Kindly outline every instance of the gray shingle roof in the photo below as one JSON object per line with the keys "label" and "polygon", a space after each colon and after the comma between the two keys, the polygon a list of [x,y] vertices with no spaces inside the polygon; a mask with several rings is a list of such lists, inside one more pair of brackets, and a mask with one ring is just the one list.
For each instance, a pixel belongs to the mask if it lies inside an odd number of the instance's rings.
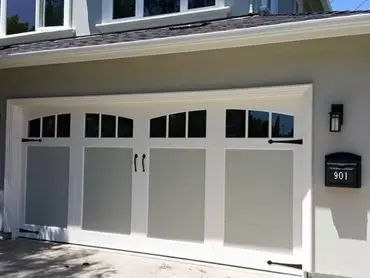
{"label": "gray shingle roof", "polygon": [[319,19],[342,16],[348,16],[356,14],[361,14],[370,13],[370,11],[359,11],[353,12],[348,11],[344,12],[335,12],[311,14],[283,15],[265,15],[251,14],[237,17],[233,17],[205,22],[194,23],[192,28],[184,28],[184,26],[170,26],[155,28],[112,33],[98,34],[87,36],[34,42],[30,43],[11,45],[0,47],[0,56],[5,56],[9,54],[23,53],[28,52],[47,50],[52,50],[76,47],[110,44],[143,40],[158,38],[164,38],[178,36],[224,31],[236,29],[249,28],[260,26],[273,25],[284,23],[295,22]]}

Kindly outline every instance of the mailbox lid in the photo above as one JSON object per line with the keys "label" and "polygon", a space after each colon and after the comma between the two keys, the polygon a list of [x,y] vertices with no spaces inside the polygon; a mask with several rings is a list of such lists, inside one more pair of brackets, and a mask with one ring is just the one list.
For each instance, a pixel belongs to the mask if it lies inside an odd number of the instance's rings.
{"label": "mailbox lid", "polygon": [[361,156],[352,153],[344,152],[339,152],[335,153],[332,153],[325,156],[325,159],[326,163],[343,163],[347,164],[352,163],[361,163]]}

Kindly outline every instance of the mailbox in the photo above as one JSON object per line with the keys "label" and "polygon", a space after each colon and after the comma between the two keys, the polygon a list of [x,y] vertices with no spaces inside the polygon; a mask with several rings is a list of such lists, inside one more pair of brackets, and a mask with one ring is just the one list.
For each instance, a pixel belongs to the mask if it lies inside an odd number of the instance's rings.
{"label": "mailbox", "polygon": [[354,188],[361,188],[361,157],[355,154],[343,152],[339,152],[326,155],[325,160],[325,186],[328,187]]}

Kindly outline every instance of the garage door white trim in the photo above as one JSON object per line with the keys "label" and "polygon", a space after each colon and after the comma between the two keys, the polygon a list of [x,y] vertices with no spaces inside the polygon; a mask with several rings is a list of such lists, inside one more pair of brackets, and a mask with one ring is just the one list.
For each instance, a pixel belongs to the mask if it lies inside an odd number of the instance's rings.
{"label": "garage door white trim", "polygon": [[[312,159],[311,155],[312,117],[312,85],[293,85],[291,86],[265,87],[245,89],[219,90],[186,92],[159,93],[147,94],[117,95],[104,96],[47,98],[20,99],[8,100],[7,105],[6,159],[4,190],[5,199],[4,202],[5,227],[6,231],[11,232],[14,238],[18,236],[18,230],[21,225],[21,200],[20,200],[22,184],[21,175],[22,164],[21,153],[22,125],[23,117],[22,112],[23,108],[27,108],[35,106],[55,106],[66,105],[71,106],[89,104],[113,104],[152,102],[190,102],[202,100],[203,101],[220,101],[240,99],[255,99],[293,98],[297,97],[304,101],[306,110],[301,122],[305,126],[303,136],[305,140],[303,147],[303,159],[302,163],[307,176],[302,178],[304,188],[305,196],[302,202],[302,239],[303,269],[306,271],[313,271],[313,239],[311,185],[311,171]],[[78,234],[78,230],[74,236],[73,227],[68,227],[71,239]]]}

